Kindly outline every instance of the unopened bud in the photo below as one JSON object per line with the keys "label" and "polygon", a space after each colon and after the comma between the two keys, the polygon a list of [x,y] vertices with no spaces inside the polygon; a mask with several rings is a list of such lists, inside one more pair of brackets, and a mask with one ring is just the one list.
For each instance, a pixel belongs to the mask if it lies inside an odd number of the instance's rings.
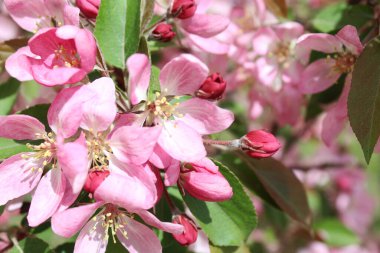
{"label": "unopened bud", "polygon": [[214,73],[207,77],[207,78],[196,93],[196,96],[200,98],[207,99],[220,99],[222,96],[225,90],[227,85],[225,81],[219,73]]}
{"label": "unopened bud", "polygon": [[171,13],[180,19],[187,19],[193,17],[197,8],[197,6],[195,2],[195,0],[174,0]]}
{"label": "unopened bud", "polygon": [[91,18],[93,19],[97,17],[101,0],[76,0],[76,4],[81,11],[86,17]]}
{"label": "unopened bud", "polygon": [[108,170],[104,170],[100,171],[91,171],[88,176],[84,186],[84,190],[90,193],[94,193],[95,191],[103,181],[107,178],[110,173]]}
{"label": "unopened bud", "polygon": [[250,156],[254,158],[264,158],[269,157],[273,155],[280,149],[281,145],[275,136],[270,133],[263,130],[256,130],[250,132],[241,138],[241,143],[240,145],[243,151],[244,151]]}
{"label": "unopened bud", "polygon": [[179,215],[176,215],[173,219],[173,223],[183,225],[184,229],[182,234],[173,234],[173,236],[177,242],[184,246],[190,245],[190,244],[194,243],[197,239],[198,234],[198,230],[196,225],[193,220],[188,217],[187,215],[183,214]]}
{"label": "unopened bud", "polygon": [[176,33],[173,30],[172,25],[164,23],[159,23],[153,31],[152,33],[152,37],[157,40],[164,42],[167,42],[171,40],[175,37]]}

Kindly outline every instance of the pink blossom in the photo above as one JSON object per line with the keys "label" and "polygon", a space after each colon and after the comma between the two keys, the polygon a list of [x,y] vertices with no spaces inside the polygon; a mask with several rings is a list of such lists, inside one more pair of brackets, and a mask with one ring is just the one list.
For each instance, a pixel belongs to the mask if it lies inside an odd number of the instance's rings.
{"label": "pink blossom", "polygon": [[[54,132],[46,133],[45,126],[35,118],[25,115],[20,115],[0,116],[0,137],[18,140],[40,140],[43,142],[37,145],[27,144],[31,151],[15,155],[7,159],[0,164],[0,175],[2,182],[0,191],[1,193],[0,202],[1,206],[11,200],[29,193],[35,189],[32,199],[31,205],[28,216],[29,226],[37,226],[54,214],[60,208],[66,208],[75,201],[77,194],[72,193],[65,176],[65,170],[81,170],[82,167],[86,168],[87,164],[81,162],[81,155],[87,155],[87,148],[83,138],[79,137],[76,141],[69,143],[63,144],[63,138],[70,137],[76,133],[80,123],[80,110],[77,109],[75,104],[65,100],[68,95],[72,95],[81,90],[76,87],[63,90],[53,102],[48,113],[48,119],[50,127]],[[60,159],[59,153],[64,153],[67,160],[72,161],[69,165],[65,160]],[[67,154],[63,147],[65,145],[71,145],[71,150]],[[52,166],[49,171],[48,163]]]}
{"label": "pink blossom", "polygon": [[28,31],[32,32],[36,32],[40,29],[43,28],[67,25],[79,26],[79,9],[70,5],[67,1],[63,0],[4,0],[4,3],[8,11],[11,16],[19,26]]}
{"label": "pink blossom", "polygon": [[[66,237],[70,237],[80,231],[75,244],[74,252],[77,253],[93,251],[96,252],[105,252],[109,240],[108,230],[111,229],[112,238],[115,244],[115,235],[126,249],[132,253],[147,252],[158,253],[163,252],[159,240],[153,231],[141,223],[134,220],[132,214],[135,213],[141,217],[147,224],[158,228],[167,232],[177,234],[182,233],[183,229],[182,225],[159,221],[154,215],[144,210],[132,210],[125,206],[121,206],[128,211],[124,211],[116,205],[102,202],[96,202],[94,203],[72,208],[56,214],[52,217],[52,225],[53,231],[59,235]],[[104,206],[99,213],[89,220],[96,210],[102,206]]]}
{"label": "pink blossom", "polygon": [[185,54],[175,58],[165,65],[161,71],[159,78],[161,91],[155,93],[155,97],[153,101],[147,101],[147,89],[149,85],[150,65],[148,58],[144,55],[139,54],[135,54],[128,59],[127,64],[130,75],[129,88],[129,92],[132,104],[136,104],[146,100],[144,116],[146,120],[146,125],[153,125],[162,126],[161,136],[158,139],[158,145],[173,158],[177,160],[190,162],[202,159],[206,154],[202,139],[202,135],[219,132],[229,127],[233,120],[233,114],[226,110],[220,108],[210,101],[198,98],[187,98],[194,95],[206,79],[209,71],[206,65],[193,56]]}
{"label": "pink blossom", "polygon": [[96,44],[91,32],[85,29],[80,29],[74,26],[63,26],[59,28],[46,28],[42,29],[34,36],[30,39],[27,46],[21,48],[7,59],[6,64],[6,68],[10,75],[21,81],[34,80],[41,84],[48,86],[52,86],[66,84],[72,84],[81,81],[88,73],[92,71],[96,60]]}
{"label": "pink blossom", "polygon": [[94,19],[97,17],[101,1],[102,0],[76,0],[76,3],[78,7],[79,7],[81,11],[86,17]]}
{"label": "pink blossom", "polygon": [[192,244],[197,240],[198,234],[198,230],[196,225],[194,221],[189,217],[186,215],[182,214],[180,215],[176,215],[173,219],[173,223],[183,225],[184,228],[183,233],[179,234],[173,234],[173,236],[177,242],[181,244],[182,245],[187,245],[185,246]]}
{"label": "pink blossom", "polygon": [[306,34],[299,38],[297,45],[297,54],[306,64],[309,60],[310,56],[312,50],[322,52],[332,56],[317,60],[309,65],[302,74],[300,86],[300,90],[306,94],[318,93],[328,88],[336,82],[342,74],[351,74],[356,59],[363,50],[363,46],[360,41],[355,27],[348,25],[340,30],[335,36],[328,34]]}
{"label": "pink blossom", "polygon": [[281,145],[275,136],[268,132],[263,130],[255,130],[251,131],[242,137],[241,141],[242,149],[246,151],[249,156],[256,158],[261,158],[270,157],[280,149]]}

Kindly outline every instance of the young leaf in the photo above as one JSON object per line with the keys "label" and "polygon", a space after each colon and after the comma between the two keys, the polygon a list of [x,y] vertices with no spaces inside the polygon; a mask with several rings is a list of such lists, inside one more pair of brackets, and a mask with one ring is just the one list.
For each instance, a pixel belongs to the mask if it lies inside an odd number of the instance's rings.
{"label": "young leaf", "polygon": [[18,91],[20,86],[20,82],[15,79],[11,78],[5,83],[0,85],[0,115],[7,115],[11,110],[16,100]]}
{"label": "young leaf", "polygon": [[356,62],[353,73],[352,84],[348,99],[348,115],[351,126],[355,134],[361,145],[367,163],[369,163],[375,146],[380,134],[380,37],[377,37],[370,42],[365,48],[363,52],[359,57]]}
{"label": "young leaf", "polygon": [[337,219],[326,219],[317,223],[314,227],[325,243],[333,247],[342,247],[350,245],[357,244],[360,242],[358,236],[354,232],[349,229]]}
{"label": "young leaf", "polygon": [[233,196],[230,200],[222,202],[206,202],[198,200],[188,195],[184,196],[185,201],[190,210],[197,219],[197,223],[204,231],[208,236],[213,245],[222,246],[240,246],[245,241],[257,224],[257,218],[255,210],[251,200],[234,174],[222,164],[215,162],[221,172],[229,182],[233,190]]}
{"label": "young leaf", "polygon": [[155,92],[160,92],[160,86],[159,79],[160,69],[155,66],[152,66],[151,74],[150,83],[148,91],[148,99],[149,101],[153,101],[155,98]]}
{"label": "young leaf", "polygon": [[112,65],[124,69],[126,59],[138,49],[140,34],[140,1],[132,0],[102,0],[101,3],[94,33],[100,48],[107,62]]}

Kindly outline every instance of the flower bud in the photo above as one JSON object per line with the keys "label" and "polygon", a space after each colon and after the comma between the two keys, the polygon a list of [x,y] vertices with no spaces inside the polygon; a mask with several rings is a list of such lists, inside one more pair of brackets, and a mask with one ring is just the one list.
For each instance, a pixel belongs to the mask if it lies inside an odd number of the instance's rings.
{"label": "flower bud", "polygon": [[193,220],[188,217],[187,215],[183,214],[179,215],[176,215],[173,219],[173,223],[183,225],[184,229],[183,233],[181,234],[172,234],[176,241],[182,245],[187,246],[193,243],[197,240],[198,232],[197,226],[196,225]]}
{"label": "flower bud", "polygon": [[196,93],[196,96],[200,98],[207,99],[220,99],[222,96],[226,88],[226,83],[222,77],[219,73],[214,73],[207,77],[207,78]]}
{"label": "flower bud", "polygon": [[215,166],[211,160],[206,158],[194,163],[184,163],[181,169],[180,180],[180,185],[192,196],[198,199],[205,201],[211,201],[215,202],[228,200],[232,197],[233,193],[232,189],[229,183],[219,171],[217,166]]}
{"label": "flower bud", "polygon": [[197,8],[197,6],[195,2],[195,0],[174,0],[171,13],[180,19],[187,19],[193,17]]}
{"label": "flower bud", "polygon": [[93,19],[97,17],[101,0],[76,0],[76,4],[81,11],[86,17],[91,18]]}
{"label": "flower bud", "polygon": [[158,24],[154,30],[153,29],[152,35],[154,39],[164,42],[167,42],[171,40],[175,37],[176,33],[172,30],[172,25],[164,23],[159,23],[161,24]]}
{"label": "flower bud", "polygon": [[281,145],[277,138],[270,133],[263,130],[256,130],[250,132],[241,138],[241,142],[240,146],[248,155],[254,158],[264,158],[269,157],[276,153],[280,149]]}
{"label": "flower bud", "polygon": [[88,176],[84,186],[84,190],[90,193],[94,193],[95,191],[103,181],[107,178],[110,173],[108,170],[104,170],[100,171],[96,170],[95,171],[91,171]]}

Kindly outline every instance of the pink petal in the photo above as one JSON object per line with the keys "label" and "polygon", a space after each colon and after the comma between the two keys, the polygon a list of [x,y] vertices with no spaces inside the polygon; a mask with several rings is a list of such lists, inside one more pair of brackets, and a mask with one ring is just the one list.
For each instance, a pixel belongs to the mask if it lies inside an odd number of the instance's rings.
{"label": "pink petal", "polygon": [[65,180],[66,182],[64,195],[58,208],[57,209],[57,213],[65,210],[71,206],[77,199],[79,195],[81,192],[74,193],[73,190],[73,189],[69,181],[67,180]]}
{"label": "pink petal", "polygon": [[206,151],[204,147],[201,135],[192,128],[187,125],[183,122],[177,120],[173,121],[168,121],[163,124],[165,124],[158,140],[159,145],[170,155],[175,159],[182,161],[197,161],[201,159],[206,156]]}
{"label": "pink petal", "polygon": [[161,132],[161,127],[140,127],[132,125],[133,126],[126,126],[120,127],[114,132],[110,138],[110,145],[116,157],[120,160],[127,163],[142,164],[146,162],[150,157],[157,142],[157,140]]}
{"label": "pink petal", "polygon": [[103,226],[103,220],[98,216],[96,216],[96,220],[91,219],[84,227],[79,234],[76,241],[74,249],[74,253],[87,253],[91,252],[98,253],[105,253],[107,248],[108,240],[105,240],[108,232]]}
{"label": "pink petal", "polygon": [[32,191],[36,186],[40,180],[42,172],[37,169],[41,167],[43,161],[39,161],[32,158],[26,159],[21,158],[24,155],[31,155],[34,153],[22,153],[11,157],[3,161],[0,165],[0,182],[1,180],[0,189],[0,205],[4,205],[9,201],[24,195]]}
{"label": "pink petal", "polygon": [[81,127],[86,130],[90,130],[95,132],[95,133],[104,131],[108,129],[113,122],[115,118],[117,113],[116,100],[115,89],[115,85],[112,79],[107,77],[103,77],[98,79],[97,79],[89,85],[85,86],[87,94],[87,96],[91,98],[86,101],[83,105],[83,117]]}
{"label": "pink petal", "polygon": [[96,202],[94,203],[80,206],[68,209],[64,211],[54,214],[51,220],[52,230],[57,234],[64,237],[68,238],[76,234],[86,223],[95,212],[98,208],[104,204],[103,202]]}
{"label": "pink petal", "polygon": [[56,211],[63,197],[65,190],[66,183],[61,171],[59,168],[55,168],[48,171],[46,175],[42,178],[36,189],[35,193],[33,195],[31,204],[27,218],[29,225],[33,227],[37,226],[41,224],[53,215]]}
{"label": "pink petal", "polygon": [[228,53],[230,49],[230,45],[222,41],[218,40],[219,39],[214,37],[210,38],[203,38],[199,36],[192,34],[188,34],[188,38],[192,44],[193,44],[200,49],[204,51],[212,54],[223,55]]}
{"label": "pink petal", "polygon": [[161,244],[155,233],[150,229],[144,225],[126,216],[121,218],[127,224],[124,228],[127,233],[127,239],[118,229],[116,234],[119,240],[126,249],[131,253],[140,253],[144,252],[155,253],[161,253],[162,249]]}
{"label": "pink petal", "polygon": [[175,234],[179,234],[183,232],[183,226],[179,224],[175,224],[170,222],[163,222],[159,220],[156,216],[149,212],[144,210],[143,210],[135,212],[144,220],[144,222],[151,226],[155,227],[166,232]]}
{"label": "pink petal", "polygon": [[93,35],[89,30],[85,29],[80,29],[75,37],[75,45],[77,50],[80,57],[81,64],[81,68],[87,73],[92,71],[96,63],[97,48],[96,43],[96,42]]}
{"label": "pink petal", "polygon": [[263,84],[268,86],[273,87],[279,86],[279,88],[283,87],[281,82],[280,85],[275,85],[279,82],[283,81],[280,79],[281,75],[280,69],[277,62],[272,58],[265,57],[261,57],[256,61],[255,70],[255,74],[258,80]]}
{"label": "pink petal", "polygon": [[203,99],[197,98],[193,98],[181,103],[176,110],[185,116],[177,119],[190,126],[200,134],[202,135],[215,133],[220,132],[226,129],[233,123],[234,119],[234,114],[227,110],[221,108],[217,106],[213,103],[209,101]]}
{"label": "pink petal", "polygon": [[270,51],[274,49],[274,48],[280,41],[276,34],[272,29],[268,27],[263,27],[265,28],[260,28],[257,32],[256,31],[252,40],[254,50],[257,54],[262,55],[267,55]]}
{"label": "pink petal", "polygon": [[69,25],[71,25],[79,27],[79,20],[80,20],[79,16],[80,12],[79,8],[74,7],[69,5],[67,5],[63,8],[63,12],[64,24]]}
{"label": "pink petal", "polygon": [[346,25],[337,33],[336,37],[341,40],[345,47],[351,52],[356,55],[358,55],[362,52],[363,48],[363,46],[358,35],[358,33],[355,27],[350,25]]}
{"label": "pink petal", "polygon": [[159,77],[161,85],[161,92],[165,95],[177,95],[194,94],[195,91],[199,89],[199,88],[203,82],[207,77],[209,71],[206,65],[199,60],[195,57],[189,54],[183,54],[173,59],[163,67]]}
{"label": "pink petal", "polygon": [[339,134],[343,129],[345,125],[346,121],[346,118],[343,118],[338,116],[339,112],[340,109],[338,105],[334,105],[327,113],[322,123],[322,128],[321,137],[323,141],[327,146],[331,146],[334,140],[336,140]]}
{"label": "pink petal", "polygon": [[35,55],[31,52],[29,47],[28,46],[18,49],[17,51],[7,58],[5,65],[5,67],[8,73],[13,77],[19,80],[20,81],[26,81],[34,79],[31,73],[31,69],[30,62],[28,56],[30,57],[34,57]]}
{"label": "pink petal", "polygon": [[[156,193],[151,191],[156,188],[153,182],[151,186],[152,187],[148,187],[142,182],[137,178],[132,177],[125,173],[112,173],[112,170],[111,173],[100,185],[95,192],[95,199],[100,200],[111,203],[125,208],[130,211],[135,210],[143,209],[147,209],[151,208],[154,204],[157,198]],[[125,187],[128,186],[127,192]],[[122,192],[124,194],[119,194]]]}
{"label": "pink petal", "polygon": [[65,138],[70,137],[76,133],[80,125],[82,118],[82,105],[86,100],[90,100],[92,94],[87,94],[84,86],[77,86],[62,90],[56,97],[50,107],[48,113],[48,121],[51,128],[54,132],[60,135]]}
{"label": "pink petal", "polygon": [[166,186],[171,186],[176,184],[179,178],[180,172],[180,162],[174,159],[172,159],[172,161],[170,165],[166,168],[164,178],[164,182]]}
{"label": "pink petal", "polygon": [[276,25],[273,26],[273,29],[276,33],[278,37],[281,41],[289,41],[297,39],[300,36],[304,33],[304,28],[302,24],[295,22],[289,21],[287,22],[286,22]]}
{"label": "pink petal", "polygon": [[149,162],[151,162],[155,167],[163,169],[169,166],[172,160],[172,158],[158,145],[156,145],[150,158],[149,157]]}
{"label": "pink petal", "polygon": [[35,140],[40,138],[36,134],[45,134],[45,127],[40,121],[33,117],[26,115],[10,115],[8,116],[0,116],[0,137],[18,140]]}
{"label": "pink petal", "polygon": [[128,58],[127,62],[127,66],[129,73],[129,80],[128,84],[129,86],[128,90],[131,97],[131,103],[134,105],[147,98],[147,92],[149,85],[150,81],[151,69],[151,65],[148,58],[145,54],[134,54]]}
{"label": "pink petal", "polygon": [[312,94],[320,92],[327,89],[335,83],[339,78],[341,74],[337,71],[334,70],[335,60],[328,58],[324,59],[320,59],[314,62],[308,66],[302,74],[300,87],[300,91],[306,94]]}
{"label": "pink petal", "polygon": [[300,37],[297,42],[296,49],[296,54],[303,62],[307,62],[309,59],[311,51],[313,50],[329,54],[343,51],[342,42],[336,37],[332,35],[328,34],[318,33],[311,34],[306,34]]}
{"label": "pink petal", "polygon": [[201,168],[206,170],[212,173],[217,173],[219,171],[219,167],[214,164],[209,158],[206,157],[196,162],[194,162],[192,163],[198,166],[196,167],[201,167]]}
{"label": "pink petal", "polygon": [[224,31],[228,27],[230,20],[224,16],[211,14],[195,14],[192,18],[181,20],[180,23],[181,27],[189,33],[194,34],[206,38],[212,37]]}
{"label": "pink petal", "polygon": [[75,194],[80,192],[87,178],[88,172],[89,162],[87,157],[88,153],[86,141],[84,134],[83,134],[74,142],[69,142],[58,146],[57,152],[57,156],[59,164],[62,169],[64,175],[69,182],[72,188],[73,193]]}

